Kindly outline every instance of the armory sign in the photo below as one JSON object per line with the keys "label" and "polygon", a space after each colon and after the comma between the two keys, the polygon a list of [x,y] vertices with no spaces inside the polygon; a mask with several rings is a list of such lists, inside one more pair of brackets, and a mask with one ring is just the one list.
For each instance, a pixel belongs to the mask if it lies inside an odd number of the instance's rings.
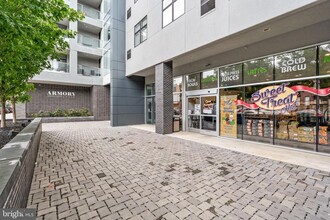
{"label": "armory sign", "polygon": [[75,97],[76,93],[75,92],[59,91],[51,90],[53,91],[48,91],[47,94],[48,97]]}

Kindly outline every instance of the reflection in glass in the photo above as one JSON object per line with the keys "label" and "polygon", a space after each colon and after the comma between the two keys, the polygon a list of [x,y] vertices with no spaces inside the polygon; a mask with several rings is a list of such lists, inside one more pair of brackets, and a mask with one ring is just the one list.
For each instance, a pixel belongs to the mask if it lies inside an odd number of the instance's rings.
{"label": "reflection in glass", "polygon": [[188,128],[191,128],[200,129],[200,116],[193,115],[189,115],[188,118]]}
{"label": "reflection in glass", "polygon": [[205,71],[201,73],[201,87],[202,89],[215,88],[218,86],[218,71],[216,70],[208,70],[210,71]]}
{"label": "reflection in glass", "polygon": [[176,94],[173,94],[173,101],[174,115],[176,115],[181,116],[182,114],[182,94],[180,93]]}
{"label": "reflection in glass", "polygon": [[245,84],[252,83],[263,82],[272,81],[273,79],[273,57],[267,57],[267,58],[256,60],[252,60],[244,63],[244,82]]}
{"label": "reflection in glass", "polygon": [[200,113],[201,108],[200,103],[200,98],[196,97],[194,98],[188,98],[188,115],[199,115]]}
{"label": "reflection in glass", "polygon": [[155,122],[155,98],[153,97],[147,97],[146,100],[146,120],[147,124],[154,124]]}
{"label": "reflection in glass", "polygon": [[152,84],[147,84],[146,87],[146,94],[147,96],[151,95],[155,95],[155,84],[154,83]]}
{"label": "reflection in glass", "polygon": [[171,23],[172,21],[172,5],[170,6],[166,9],[163,11],[163,27],[164,27]]}
{"label": "reflection in glass", "polygon": [[220,86],[229,86],[242,84],[242,64],[236,64],[238,65],[234,65],[220,68],[219,71]]}
{"label": "reflection in glass", "polygon": [[185,0],[177,0],[174,4],[174,20],[175,20],[179,17],[184,14],[184,10],[185,4],[184,5],[185,1],[184,3]]}
{"label": "reflection in glass", "polygon": [[327,44],[319,46],[319,75],[323,75],[330,74],[330,44]]}
{"label": "reflection in glass", "polygon": [[202,129],[207,130],[216,131],[216,121],[217,121],[215,116],[202,116]]}
{"label": "reflection in glass", "polygon": [[287,53],[282,54],[275,57],[275,80],[279,80],[297,78],[301,77],[316,76],[316,47],[314,48],[310,48],[302,50],[298,50],[293,52]]}
{"label": "reflection in glass", "polygon": [[178,78],[174,78],[173,81],[173,92],[182,92],[182,77],[176,77]]}
{"label": "reflection in glass", "polygon": [[216,96],[209,96],[207,97],[202,97],[202,104],[203,102],[202,110],[202,114],[205,115],[216,115]]}

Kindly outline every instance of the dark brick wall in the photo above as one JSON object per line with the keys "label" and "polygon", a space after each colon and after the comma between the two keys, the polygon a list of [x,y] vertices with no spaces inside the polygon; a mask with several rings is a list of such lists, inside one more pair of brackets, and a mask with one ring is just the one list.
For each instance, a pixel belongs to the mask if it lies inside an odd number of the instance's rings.
{"label": "dark brick wall", "polygon": [[110,86],[93,86],[92,89],[91,95],[92,109],[95,121],[96,120],[109,120],[110,118]]}
{"label": "dark brick wall", "polygon": [[[0,149],[0,167],[1,171],[0,192],[0,208],[25,208],[27,203],[34,170],[35,163],[42,131],[41,119],[36,119],[31,123],[22,131],[9,143],[2,149]],[[22,152],[21,146],[19,146],[27,142],[28,146]]]}
{"label": "dark brick wall", "polygon": [[172,61],[167,63],[163,63],[159,64],[155,67],[155,77],[156,75],[155,82],[156,92],[155,96],[156,108],[156,133],[163,134],[169,134],[173,132],[173,127],[172,129],[173,123],[173,80]]}
{"label": "dark brick wall", "polygon": [[[91,88],[87,87],[81,87],[60,85],[40,84],[35,84],[35,91],[31,93],[31,100],[27,104],[26,113],[27,111],[27,117],[34,113],[38,113],[40,111],[52,111],[57,108],[62,109],[79,109],[83,107],[89,109],[92,113],[91,96]],[[52,97],[48,96],[48,91],[56,91],[75,92],[75,97]]]}

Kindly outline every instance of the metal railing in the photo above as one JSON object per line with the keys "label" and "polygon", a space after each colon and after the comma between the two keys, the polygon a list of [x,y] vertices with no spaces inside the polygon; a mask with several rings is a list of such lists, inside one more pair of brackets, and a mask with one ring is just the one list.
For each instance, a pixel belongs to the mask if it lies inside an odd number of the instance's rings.
{"label": "metal railing", "polygon": [[79,4],[78,5],[78,11],[84,13],[85,15],[85,16],[95,19],[100,19],[100,11],[97,10],[91,7],[85,5]]}
{"label": "metal railing", "polygon": [[96,67],[92,67],[83,65],[78,65],[78,74],[80,74],[86,76],[94,76],[98,77],[102,76],[102,69]]}
{"label": "metal railing", "polygon": [[50,60],[51,66],[50,70],[54,71],[63,72],[69,73],[69,64],[67,63],[54,60],[52,60],[51,62]]}
{"label": "metal railing", "polygon": [[78,43],[85,46],[96,48],[100,48],[101,41],[99,39],[92,37],[87,36],[82,34],[78,34]]}

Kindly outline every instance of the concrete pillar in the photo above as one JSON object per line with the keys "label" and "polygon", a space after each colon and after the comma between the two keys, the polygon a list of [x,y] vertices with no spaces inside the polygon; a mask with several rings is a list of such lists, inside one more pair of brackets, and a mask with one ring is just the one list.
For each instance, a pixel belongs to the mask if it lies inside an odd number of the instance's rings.
{"label": "concrete pillar", "polygon": [[172,129],[173,123],[173,79],[172,62],[163,63],[159,64],[155,67],[155,78],[156,94],[155,98],[156,106],[156,133],[163,134],[169,134],[173,132],[173,127]]}
{"label": "concrete pillar", "polygon": [[[76,34],[76,37],[72,39],[69,40],[70,42],[69,58],[68,63],[69,61],[69,66],[70,74],[77,74],[78,72],[78,56],[77,52],[75,48],[77,43],[77,39],[78,37]],[[78,22],[69,22],[69,29],[74,31],[78,31]],[[77,10],[78,5],[77,0],[71,0],[70,3],[70,7],[76,10]]]}

